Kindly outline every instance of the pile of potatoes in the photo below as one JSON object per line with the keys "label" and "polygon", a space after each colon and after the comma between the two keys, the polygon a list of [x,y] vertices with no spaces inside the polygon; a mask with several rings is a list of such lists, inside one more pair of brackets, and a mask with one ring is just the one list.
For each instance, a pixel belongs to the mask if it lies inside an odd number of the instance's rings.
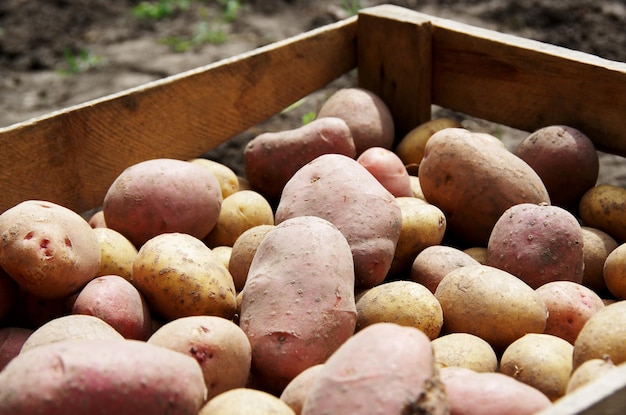
{"label": "pile of potatoes", "polygon": [[597,183],[599,162],[592,140],[570,126],[548,126],[532,133],[512,151],[494,136],[465,129],[458,120],[442,118],[417,126],[404,137],[396,137],[391,113],[379,97],[361,88],[344,88],[327,99],[312,122],[289,131],[264,132],[243,148],[245,178],[219,162],[200,158],[191,160],[151,159],[126,168],[111,185],[97,213],[85,216],[49,201],[27,200],[0,214],[0,413],[23,414],[108,413],[195,414],[532,414],[547,408],[584,384],[621,367],[626,354],[626,188]]}

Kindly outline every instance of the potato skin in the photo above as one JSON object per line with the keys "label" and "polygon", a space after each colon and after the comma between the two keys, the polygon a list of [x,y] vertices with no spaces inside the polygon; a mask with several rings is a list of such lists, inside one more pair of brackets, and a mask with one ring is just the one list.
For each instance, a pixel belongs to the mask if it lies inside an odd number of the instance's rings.
{"label": "potato skin", "polygon": [[596,358],[585,361],[573,371],[568,382],[566,390],[566,394],[570,393],[582,386],[597,379],[607,373],[616,368],[612,361],[608,358],[602,359]]}
{"label": "potato skin", "polygon": [[317,364],[306,369],[294,378],[284,389],[280,395],[279,398],[286,403],[289,407],[293,409],[296,415],[300,415],[305,401],[310,389],[316,380],[319,373],[323,367],[323,364]]}
{"label": "potato skin", "polygon": [[391,193],[396,197],[412,197],[413,193],[408,172],[401,160],[395,153],[388,149],[380,147],[370,147],[358,156],[357,161],[362,165]]}
{"label": "potato skin", "polygon": [[102,227],[98,227],[93,229],[99,243],[101,256],[101,263],[98,271],[97,276],[112,275],[118,275],[128,280],[132,278],[132,267],[138,251],[136,247],[125,237],[120,233],[110,228]]}
{"label": "potato skin", "polygon": [[308,215],[318,216],[331,222],[338,228],[347,240],[352,250],[357,286],[365,288],[372,287],[383,281],[391,266],[402,225],[402,212],[395,198],[362,166],[355,160],[345,156],[336,154],[326,154],[317,158],[300,169],[285,186],[275,214],[275,223],[278,224],[290,218]]}
{"label": "potato skin", "polygon": [[252,260],[260,243],[267,232],[272,229],[275,225],[258,225],[243,232],[237,239],[233,245],[228,267],[234,281],[237,292],[240,292],[244,287]]}
{"label": "potato skin", "polygon": [[243,151],[245,173],[252,188],[271,200],[278,200],[284,186],[297,170],[320,155],[330,153],[342,154],[352,158],[356,157],[356,149],[352,133],[348,125],[343,119],[335,117],[322,117],[295,129],[275,132],[267,132],[254,137],[246,146]]}
{"label": "potato skin", "polygon": [[443,245],[433,245],[423,249],[415,258],[412,264],[410,274],[410,279],[425,286],[433,293],[443,278],[451,271],[462,266],[473,265],[480,265],[480,263],[464,252],[454,247]]}
{"label": "potato skin", "polygon": [[277,397],[269,393],[251,388],[237,388],[225,392],[208,401],[201,409],[197,415],[238,415],[242,414],[251,415],[295,415],[294,411],[284,402]]}
{"label": "potato skin", "polygon": [[140,413],[193,415],[197,414],[204,400],[205,389],[201,371],[195,360],[183,354],[135,340],[101,340],[69,341],[46,345],[21,354],[11,361],[0,374],[0,413],[20,415],[40,414],[51,415],[90,413],[119,415]]}
{"label": "potato skin", "polygon": [[626,242],[626,189],[620,186],[609,184],[599,184],[588,190],[582,197],[579,204],[579,214],[583,225],[599,229],[609,234],[619,243]]}
{"label": "potato skin", "polygon": [[603,269],[603,275],[607,288],[614,297],[621,300],[626,300],[626,243],[623,243],[610,252],[605,261]]}
{"label": "potato skin", "polygon": [[450,333],[431,340],[436,362],[439,367],[461,367],[478,372],[496,372],[498,365],[498,359],[492,347],[484,340],[477,336],[467,333]]}
{"label": "potato skin", "polygon": [[87,221],[78,214],[60,205],[46,201],[26,200],[0,214],[0,266],[25,290],[43,298],[56,299],[71,295],[96,276],[101,262],[99,245],[93,230]]}
{"label": "potato skin", "polygon": [[276,226],[265,235],[254,256],[242,294],[240,326],[249,338],[252,349],[252,371],[262,389],[274,393],[280,393],[293,378],[308,367],[322,363],[347,339],[354,333],[356,322],[356,313],[354,297],[354,269],[349,245],[339,230],[328,221],[314,216],[303,216],[286,220]]}
{"label": "potato skin", "polygon": [[550,203],[548,192],[536,172],[525,162],[502,146],[488,139],[464,129],[454,128],[446,128],[432,135],[426,144],[424,156],[420,165],[419,176],[421,187],[427,201],[439,207],[446,215],[450,237],[456,239],[460,245],[475,246],[483,246],[487,244],[492,228],[505,210],[514,205],[521,203]]}
{"label": "potato skin", "polygon": [[215,176],[219,183],[223,199],[239,190],[239,181],[235,172],[229,167],[219,162],[203,158],[195,158],[188,161],[192,163],[199,165],[210,171]]}
{"label": "potato skin", "polygon": [[618,247],[618,243],[608,233],[592,227],[582,226],[584,267],[582,284],[591,289],[599,295],[605,297],[609,294],[604,277],[604,267],[606,259],[611,252]]}

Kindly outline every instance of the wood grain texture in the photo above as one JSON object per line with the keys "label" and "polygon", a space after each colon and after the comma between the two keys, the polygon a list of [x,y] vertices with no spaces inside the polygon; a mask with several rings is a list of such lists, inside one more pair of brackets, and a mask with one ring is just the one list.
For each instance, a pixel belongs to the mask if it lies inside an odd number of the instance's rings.
{"label": "wood grain texture", "polygon": [[79,212],[100,206],[107,189],[117,175],[125,168],[135,163],[152,158],[190,159],[197,156],[279,112],[289,105],[324,86],[356,66],[356,18],[351,18],[247,53],[61,111],[0,130],[0,180],[3,185],[3,194],[0,200],[0,212],[26,199],[43,199],[58,203]]}

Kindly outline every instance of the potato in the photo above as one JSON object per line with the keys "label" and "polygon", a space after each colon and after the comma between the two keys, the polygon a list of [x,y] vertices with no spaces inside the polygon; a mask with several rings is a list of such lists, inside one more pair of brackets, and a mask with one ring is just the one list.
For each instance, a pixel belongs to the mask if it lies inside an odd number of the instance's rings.
{"label": "potato", "polygon": [[16,303],[19,290],[19,285],[0,267],[0,321],[2,321],[11,311]]}
{"label": "potato", "polygon": [[592,290],[580,284],[569,281],[554,281],[543,285],[535,290],[544,303],[548,311],[548,316],[544,333],[553,335],[561,338],[573,344],[583,326],[591,316],[604,307],[602,299]]}
{"label": "potato", "polygon": [[323,364],[317,364],[306,369],[289,382],[280,395],[279,398],[283,401],[294,411],[296,415],[300,415],[301,413],[304,402],[311,388],[323,366]]}
{"label": "potato", "polygon": [[56,318],[49,321],[33,331],[24,343],[20,353],[25,353],[31,350],[46,345],[71,340],[91,340],[89,339],[102,340],[110,339],[117,340],[124,340],[123,336],[111,326],[101,319],[94,316],[76,314],[74,315],[68,315]]}
{"label": "potato", "polygon": [[133,263],[137,255],[138,250],[129,240],[120,233],[112,229],[108,228],[99,227],[93,229],[98,241],[100,249],[101,259],[100,267],[96,275],[101,276],[114,274],[130,280],[132,276]]}
{"label": "potato", "polygon": [[38,296],[52,299],[65,297],[76,292],[85,284],[96,276],[101,262],[99,245],[93,230],[85,219],[78,214],[60,205],[45,201],[26,200],[0,214],[0,266],[25,290]]}
{"label": "potato", "polygon": [[263,238],[269,230],[273,229],[274,225],[258,225],[243,232],[237,239],[233,245],[228,268],[234,281],[237,292],[241,291],[247,278],[250,265],[258,247]]}
{"label": "potato", "polygon": [[464,332],[476,335],[489,343],[497,352],[501,352],[514,341],[528,333],[544,333],[547,317],[547,310],[538,294],[520,279],[505,271],[485,265],[469,265],[452,270],[442,279],[435,292],[435,296],[441,304],[444,317],[443,333]]}
{"label": "potato", "polygon": [[423,249],[415,258],[412,264],[410,275],[411,280],[423,285],[434,293],[441,280],[451,271],[462,266],[473,265],[479,265],[480,263],[459,249],[450,246],[440,245],[433,245]]}
{"label": "potato", "polygon": [[621,300],[626,300],[626,243],[623,243],[609,253],[605,261],[603,271],[604,280],[608,289],[612,295]]}
{"label": "potato", "polygon": [[233,281],[227,269],[204,243],[191,235],[180,233],[166,233],[154,237],[145,243],[140,249],[134,263],[132,282],[145,297],[152,310],[167,320],[194,315],[214,315],[230,319],[236,311],[236,295]]}
{"label": "potato", "polygon": [[470,247],[463,250],[463,252],[469,255],[474,259],[480,263],[480,264],[487,265],[487,261],[488,251],[487,247],[479,246],[481,247]]}
{"label": "potato", "polygon": [[317,158],[299,170],[285,186],[275,216],[275,220],[277,224],[294,217],[309,215],[318,216],[331,222],[340,230],[350,245],[353,255],[357,287],[367,288],[372,287],[384,280],[391,266],[402,225],[402,212],[396,200],[366,169],[353,159],[339,154],[327,154]]}
{"label": "potato", "polygon": [[278,199],[284,186],[297,170],[320,155],[330,153],[342,154],[352,158],[356,156],[355,143],[349,126],[343,119],[335,117],[323,117],[294,129],[275,132],[266,132],[259,135],[250,140],[243,150],[243,157],[245,172],[251,187],[272,201]]}
{"label": "potato", "polygon": [[146,340],[152,333],[152,322],[149,308],[142,295],[131,283],[122,277],[115,275],[109,275],[96,278],[88,283],[78,294],[71,309],[73,314],[83,314],[98,317],[109,324],[127,339]]}
{"label": "potato", "polygon": [[417,328],[426,334],[431,340],[436,338],[439,334],[443,323],[443,316],[441,306],[433,294],[423,285],[410,281],[400,281],[387,282],[369,289],[361,295],[356,303],[357,317],[356,331],[361,330],[373,324],[383,322],[395,323],[399,325]]}
{"label": "potato", "polygon": [[444,384],[450,405],[450,414],[483,415],[533,415],[551,406],[551,401],[539,390],[502,373],[494,372],[488,372],[482,373],[459,367],[448,367],[441,369],[441,379]]}
{"label": "potato", "polygon": [[610,358],[616,366],[626,361],[626,343],[624,340],[626,337],[626,301],[622,300],[607,305],[590,317],[581,330],[574,344],[573,363],[573,369],[577,368],[586,361],[595,358]]}
{"label": "potato", "polygon": [[88,220],[89,225],[93,228],[106,228],[106,221],[104,217],[104,213],[101,209],[92,214]]}
{"label": "potato", "polygon": [[308,367],[322,363],[347,339],[354,333],[356,322],[356,312],[354,298],[354,269],[350,248],[345,238],[337,228],[326,220],[313,216],[303,216],[286,220],[276,226],[265,235],[254,256],[242,294],[240,326],[249,338],[252,348],[252,373],[263,390],[279,394],[292,379]]}
{"label": "potato", "polygon": [[28,338],[32,334],[33,330],[19,327],[2,327],[0,330],[0,373],[8,363],[19,354],[24,343]]}
{"label": "potato", "polygon": [[131,166],[120,173],[110,186],[104,197],[103,208],[107,226],[119,232],[126,237],[138,248],[151,238],[163,233],[186,233],[200,239],[206,236],[216,224],[223,200],[220,185],[214,174],[199,165],[185,161],[170,159],[150,159]]}
{"label": "potato", "polygon": [[421,200],[426,201],[425,197],[421,189],[421,187],[418,176],[410,175],[409,178],[411,188],[412,192],[412,196]]}
{"label": "potato", "polygon": [[232,253],[232,247],[230,246],[217,246],[213,248],[212,247],[212,251],[219,260],[226,268],[227,269],[229,269],[230,262],[230,258]]}
{"label": "potato", "polygon": [[382,99],[374,93],[363,88],[350,87],[337,90],[323,104],[316,115],[318,119],[326,117],[337,117],[343,119],[348,125],[353,136],[357,157],[366,149],[372,147],[382,147],[388,149],[392,148],[395,136],[395,128],[393,118],[389,109]]}
{"label": "potato", "polygon": [[567,383],[566,394],[568,394],[581,387],[599,378],[610,371],[616,368],[612,361],[608,358],[603,359],[595,358],[586,361],[576,368],[572,373]]}
{"label": "potato", "polygon": [[604,265],[608,256],[618,245],[616,241],[608,233],[592,227],[582,226],[584,267],[582,284],[586,286],[602,296],[607,296],[608,290],[604,277]]}
{"label": "potato", "polygon": [[370,147],[358,156],[357,161],[362,165],[391,193],[396,197],[413,197],[413,193],[408,173],[404,165],[398,156],[390,150],[382,147]]}
{"label": "potato", "polygon": [[579,215],[582,221],[582,225],[599,229],[607,233],[611,236],[619,243],[626,242],[626,188],[620,186],[609,184],[599,184],[588,190],[582,197],[579,204]]}
{"label": "potato", "polygon": [[488,251],[487,264],[506,271],[521,279],[533,288],[537,288],[546,283],[561,280],[582,283],[584,264],[582,230],[577,218],[567,210],[557,206],[522,203],[511,207],[504,212],[494,226],[488,242]]}
{"label": "potato", "polygon": [[205,391],[200,368],[195,360],[183,354],[135,340],[113,339],[67,341],[41,346],[15,357],[0,374],[0,413],[18,415],[43,414],[47,415],[76,414],[108,414],[117,415],[150,413],[148,414],[188,415],[197,414],[203,404]]}
{"label": "potato", "polygon": [[250,343],[244,332],[232,321],[216,316],[191,316],[176,319],[165,324],[152,334],[147,342],[154,345],[164,347],[190,356],[196,359],[202,370],[204,380],[207,390],[207,400],[219,394],[228,390],[245,386],[250,373],[251,359],[251,348]]}
{"label": "potato", "polygon": [[553,402],[565,394],[572,367],[573,345],[565,340],[549,334],[529,333],[509,345],[502,355],[500,363],[500,372],[510,376],[541,391]]}
{"label": "potato", "polygon": [[449,366],[461,367],[478,372],[496,372],[498,365],[498,359],[492,347],[484,340],[477,336],[467,333],[450,333],[432,340],[432,344],[435,360],[439,367],[451,367]]}
{"label": "potato", "polygon": [[486,246],[493,227],[505,210],[518,203],[550,203],[547,190],[537,174],[529,165],[502,146],[480,135],[476,135],[465,129],[447,128],[436,132],[427,142],[419,173],[421,187],[427,201],[439,207],[446,214],[450,239],[458,240],[458,246]]}
{"label": "potato", "polygon": [[447,414],[449,409],[445,391],[439,379],[438,369],[435,365],[431,344],[427,336],[420,330],[391,323],[377,323],[363,329],[347,340],[324,364],[311,388],[302,408],[302,415],[321,414],[405,414],[412,413]]}
{"label": "potato", "polygon": [[224,199],[239,190],[239,181],[235,172],[229,167],[222,163],[204,158],[196,158],[189,160],[191,163],[196,164],[210,171],[215,176],[218,181],[223,199]]}
{"label": "potato", "polygon": [[242,414],[251,415],[294,415],[295,413],[288,405],[277,397],[273,395],[263,391],[250,388],[236,388],[223,393],[208,401],[201,409],[197,415],[238,415]]}
{"label": "potato", "polygon": [[258,192],[250,190],[241,190],[229,196],[223,201],[217,222],[212,230],[203,240],[210,248],[223,245],[232,247],[235,241],[242,233],[251,228],[260,225],[274,225],[274,213],[268,200]]}
{"label": "potato", "polygon": [[414,197],[397,197],[396,200],[401,209],[402,219],[401,231],[397,242],[393,260],[389,271],[389,275],[396,275],[403,276],[410,273],[411,267],[417,255],[428,247],[438,245],[442,242],[446,229],[446,218],[442,211],[436,206],[422,201]]}
{"label": "potato", "polygon": [[571,210],[576,209],[580,200],[584,193],[595,185],[599,175],[599,157],[593,142],[582,132],[572,127],[564,125],[551,125],[536,130],[522,140],[514,150],[515,154],[526,162],[536,171],[546,187],[552,204]]}

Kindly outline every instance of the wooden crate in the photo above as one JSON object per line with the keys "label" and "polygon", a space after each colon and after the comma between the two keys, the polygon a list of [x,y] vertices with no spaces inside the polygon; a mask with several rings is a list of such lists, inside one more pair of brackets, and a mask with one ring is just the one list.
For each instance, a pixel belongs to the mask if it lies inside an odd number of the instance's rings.
{"label": "wooden crate", "polygon": [[[188,159],[199,155],[268,118],[357,67],[359,85],[381,95],[393,113],[399,137],[420,123],[430,119],[433,104],[497,123],[528,131],[552,124],[566,124],[583,130],[601,150],[626,157],[626,64],[610,61],[586,54],[419,13],[393,6],[379,6],[362,10],[359,15],[241,55],[5,128],[0,129],[0,179],[3,185],[0,212],[26,199],[42,199],[55,202],[80,212],[99,206],[110,183],[127,166],[148,159],[162,157]],[[626,372],[624,368],[568,397],[543,414],[609,414],[621,412],[626,403]]]}

